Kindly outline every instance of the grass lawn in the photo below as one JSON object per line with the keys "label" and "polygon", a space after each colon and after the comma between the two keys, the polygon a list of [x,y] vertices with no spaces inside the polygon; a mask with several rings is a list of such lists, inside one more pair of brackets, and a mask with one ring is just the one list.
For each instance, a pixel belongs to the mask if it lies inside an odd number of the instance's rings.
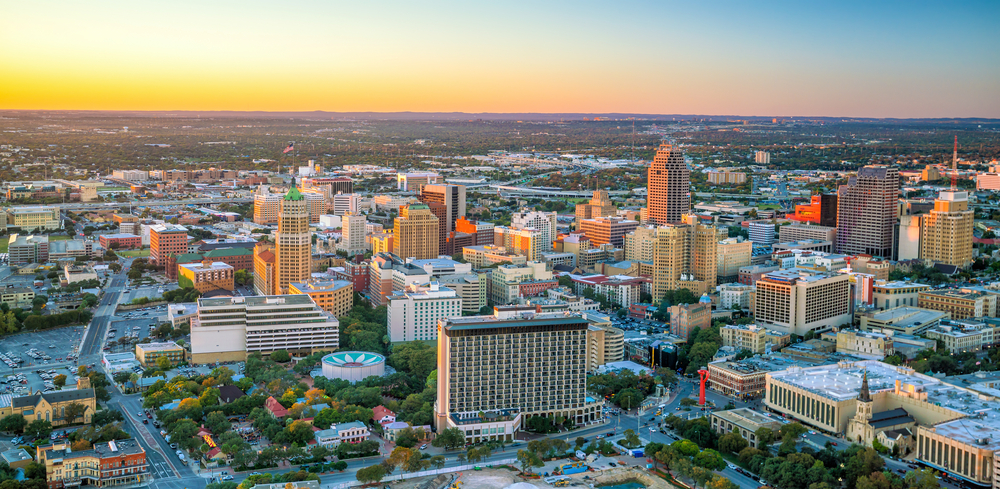
{"label": "grass lawn", "polygon": [[4,238],[0,238],[0,253],[7,253],[8,251],[8,247],[9,243],[7,237],[2,237]]}
{"label": "grass lawn", "polygon": [[149,249],[145,249],[143,250],[130,250],[116,251],[116,254],[123,257],[147,257],[151,254]]}
{"label": "grass lawn", "polygon": [[778,209],[782,208],[778,205],[774,204],[761,204],[756,207],[761,210],[771,210]]}

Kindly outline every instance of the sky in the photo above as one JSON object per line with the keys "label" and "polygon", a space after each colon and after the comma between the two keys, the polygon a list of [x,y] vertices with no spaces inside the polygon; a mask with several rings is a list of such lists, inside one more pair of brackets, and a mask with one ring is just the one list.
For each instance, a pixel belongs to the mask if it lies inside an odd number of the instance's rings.
{"label": "sky", "polygon": [[0,18],[0,110],[163,110],[602,113],[685,114],[762,116],[923,117],[1000,117],[1000,2],[992,0],[954,2],[892,1],[587,1],[498,1],[174,0],[168,2],[102,0],[74,1],[5,1]]}

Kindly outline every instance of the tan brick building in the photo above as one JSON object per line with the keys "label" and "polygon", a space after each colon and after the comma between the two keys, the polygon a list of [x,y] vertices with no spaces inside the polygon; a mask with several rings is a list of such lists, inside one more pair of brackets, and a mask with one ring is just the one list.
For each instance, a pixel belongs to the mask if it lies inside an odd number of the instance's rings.
{"label": "tan brick building", "polygon": [[400,216],[395,219],[393,238],[394,253],[402,258],[428,259],[437,258],[439,251],[439,220],[431,211],[427,204],[411,204],[400,209]]}

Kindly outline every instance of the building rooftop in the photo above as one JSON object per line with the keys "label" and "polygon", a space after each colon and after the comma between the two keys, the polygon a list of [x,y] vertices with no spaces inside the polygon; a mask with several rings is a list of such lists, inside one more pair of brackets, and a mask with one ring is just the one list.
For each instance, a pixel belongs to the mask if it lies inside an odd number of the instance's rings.
{"label": "building rooftop", "polygon": [[158,233],[167,233],[179,232],[187,233],[187,228],[181,225],[165,223],[162,224],[157,224],[150,226],[150,230],[154,231]]}
{"label": "building rooftop", "polygon": [[329,292],[338,290],[344,287],[350,286],[353,287],[353,283],[346,280],[312,280],[308,282],[298,282],[290,284],[303,293],[316,292]]}
{"label": "building rooftop", "polygon": [[987,294],[982,292],[964,289],[944,289],[942,290],[929,290],[919,292],[925,295],[930,295],[955,299],[966,300],[975,300]]}
{"label": "building rooftop", "polygon": [[294,184],[289,190],[284,197],[284,200],[289,201],[299,201],[305,199]]}
{"label": "building rooftop", "polygon": [[441,285],[435,281],[425,286],[421,286],[417,284],[410,284],[406,289],[394,292],[386,298],[388,300],[414,299],[416,300],[439,299],[448,299],[458,297],[456,292],[452,289]]}
{"label": "building rooftop", "polygon": [[[43,449],[50,448],[46,457],[49,460],[55,461],[88,457],[105,458],[114,456],[129,455],[144,453],[144,451],[139,445],[137,441],[131,440],[116,440],[105,443],[99,443],[95,445],[90,449],[77,451],[70,451],[68,443],[61,443],[39,447]],[[63,447],[64,445],[67,449],[57,449],[54,447]]]}
{"label": "building rooftop", "polygon": [[930,288],[930,285],[921,284],[913,282],[899,281],[893,281],[895,282],[877,283],[874,286],[874,288],[893,289],[899,289],[906,288],[919,287]]}
{"label": "building rooftop", "polygon": [[202,255],[206,258],[212,258],[232,256],[239,256],[252,255],[253,251],[249,248],[239,247],[233,248],[220,248],[207,251]]}
{"label": "building rooftop", "polygon": [[738,425],[752,424],[755,425],[763,425],[775,423],[783,424],[788,422],[779,416],[759,412],[746,408],[738,408],[729,410],[713,412],[712,415],[726,420]]}
{"label": "building rooftop", "polygon": [[270,304],[277,305],[289,305],[314,304],[313,300],[307,295],[303,294],[294,294],[290,295],[251,296],[245,297],[224,297],[204,299],[198,299],[198,307],[215,307],[238,304],[244,304],[249,307],[252,306],[262,306]]}
{"label": "building rooftop", "polygon": [[140,236],[129,233],[118,233],[114,234],[105,234],[100,236],[111,239],[124,239],[137,238],[141,238]]}
{"label": "building rooftop", "polygon": [[182,349],[182,347],[176,343],[171,341],[172,342],[166,342],[148,343],[144,344],[140,343],[136,345],[136,346],[144,351],[158,351],[175,350]]}
{"label": "building rooftop", "polygon": [[211,262],[207,264],[201,261],[190,263],[178,264],[178,267],[194,271],[196,272],[210,270],[223,270],[232,269],[233,267],[226,263],[222,262]]}
{"label": "building rooftop", "polygon": [[502,319],[492,315],[486,316],[474,316],[449,318],[443,319],[442,329],[447,331],[456,330],[467,330],[543,326],[566,325],[576,324],[587,325],[587,321],[581,314],[566,312],[525,314],[520,317]]}

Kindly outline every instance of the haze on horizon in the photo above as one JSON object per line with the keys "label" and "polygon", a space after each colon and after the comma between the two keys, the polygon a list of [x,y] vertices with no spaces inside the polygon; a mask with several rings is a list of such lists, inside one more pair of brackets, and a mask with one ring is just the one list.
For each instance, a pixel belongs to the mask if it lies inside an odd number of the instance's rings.
{"label": "haze on horizon", "polygon": [[180,0],[161,5],[120,0],[77,2],[40,0],[8,3],[0,20],[0,110],[229,110],[236,111],[621,113],[771,116],[916,117],[1000,117],[1000,32],[993,24],[1000,15],[1000,3],[992,1],[949,2],[641,1],[603,2],[387,2]]}

